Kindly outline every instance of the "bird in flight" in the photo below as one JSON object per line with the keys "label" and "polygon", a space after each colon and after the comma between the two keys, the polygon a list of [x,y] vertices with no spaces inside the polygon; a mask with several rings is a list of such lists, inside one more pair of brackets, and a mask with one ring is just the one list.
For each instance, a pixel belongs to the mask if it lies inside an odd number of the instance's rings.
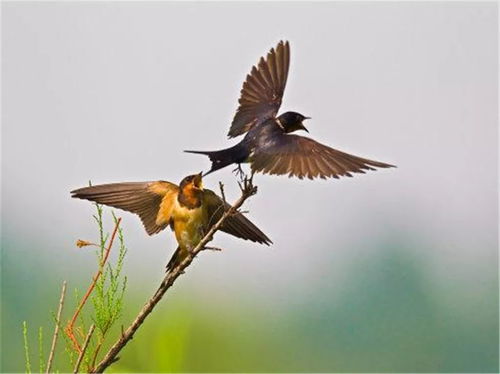
{"label": "bird in flight", "polygon": [[295,176],[301,179],[305,177],[312,179],[319,177],[325,179],[331,177],[352,176],[352,173],[363,173],[367,170],[392,167],[392,165],[359,157],[336,150],[306,137],[290,134],[299,130],[308,131],[302,122],[310,117],[294,112],[286,112],[277,116],[281,103],[287,80],[290,60],[290,49],[288,41],[280,41],[276,48],[272,48],[265,59],[262,56],[257,66],[253,66],[242,87],[238,107],[228,134],[229,139],[246,133],[245,137],[235,146],[217,151],[187,151],[185,152],[207,155],[212,163],[211,168],[205,175],[232,164],[237,164],[241,173],[240,163],[250,163],[252,173],[258,172],[267,174]]}
{"label": "bird in flight", "polygon": [[[196,246],[213,224],[217,222],[230,206],[212,191],[203,187],[201,173],[185,177],[179,185],[165,181],[113,183],[86,187],[71,191],[72,197],[87,200],[117,208],[137,214],[140,218],[148,235],[155,234],[170,226],[174,233],[179,246],[167,266],[167,271],[175,268]],[[220,230],[236,237],[267,245],[273,243],[266,235],[241,213],[237,213],[226,218]]]}

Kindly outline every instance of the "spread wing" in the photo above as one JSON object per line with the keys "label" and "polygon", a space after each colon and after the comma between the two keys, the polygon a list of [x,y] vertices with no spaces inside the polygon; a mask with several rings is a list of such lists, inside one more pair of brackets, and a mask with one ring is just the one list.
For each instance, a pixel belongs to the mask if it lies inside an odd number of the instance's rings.
{"label": "spread wing", "polygon": [[[236,237],[247,240],[268,245],[272,242],[266,235],[241,213],[237,213],[230,216],[224,221],[221,230]],[[204,202],[208,212],[209,222],[209,226],[214,225],[222,216],[225,210],[229,209],[230,205],[226,203],[224,208],[224,201],[212,191],[205,189],[204,192]]]}
{"label": "spread wing", "polygon": [[295,176],[301,179],[305,177],[312,179],[318,177],[325,179],[329,177],[338,178],[341,176],[353,177],[351,173],[363,173],[367,170],[375,170],[375,167],[382,168],[394,167],[393,165],[362,158],[339,151],[319,143],[309,138],[295,135],[280,134],[275,136],[264,144],[256,149],[251,161],[251,165],[252,171],[267,174]]}
{"label": "spread wing", "polygon": [[157,233],[164,229],[169,223],[174,201],[177,197],[179,189],[177,185],[163,181],[156,181],[154,182],[135,182],[106,184],[86,187],[71,191],[72,197],[92,201],[134,213],[139,216],[148,234],[152,235]]}
{"label": "spread wing", "polygon": [[284,91],[286,84],[289,67],[290,55],[290,50],[288,41],[284,42],[280,41],[276,48],[271,49],[266,58],[261,57],[257,67],[253,66],[251,73],[247,76],[242,88],[237,111],[231,125],[228,135],[231,138],[241,135],[248,131],[252,126],[276,115],[281,104]]}

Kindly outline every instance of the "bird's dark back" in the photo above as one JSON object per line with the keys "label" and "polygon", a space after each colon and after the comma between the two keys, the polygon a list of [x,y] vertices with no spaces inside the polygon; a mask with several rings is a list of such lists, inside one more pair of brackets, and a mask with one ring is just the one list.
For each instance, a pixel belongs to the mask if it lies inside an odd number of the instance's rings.
{"label": "bird's dark back", "polygon": [[264,146],[273,141],[284,134],[283,130],[276,122],[276,118],[271,118],[261,123],[257,124],[251,128],[243,140],[251,149],[257,146]]}

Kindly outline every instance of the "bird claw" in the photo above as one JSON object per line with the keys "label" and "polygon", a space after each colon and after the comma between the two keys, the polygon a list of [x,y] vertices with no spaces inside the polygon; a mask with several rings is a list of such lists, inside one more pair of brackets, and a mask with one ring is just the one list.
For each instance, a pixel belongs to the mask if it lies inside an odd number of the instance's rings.
{"label": "bird claw", "polygon": [[240,180],[241,182],[246,176],[246,175],[242,168],[241,169],[241,164],[237,164],[239,165],[234,169],[232,171]]}

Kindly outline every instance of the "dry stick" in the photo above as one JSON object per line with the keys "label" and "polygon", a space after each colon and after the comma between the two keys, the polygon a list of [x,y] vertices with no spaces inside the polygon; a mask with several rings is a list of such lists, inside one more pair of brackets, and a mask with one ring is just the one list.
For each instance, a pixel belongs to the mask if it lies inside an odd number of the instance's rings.
{"label": "dry stick", "polygon": [[84,344],[77,361],[74,369],[73,373],[78,373],[79,369],[80,366],[85,354],[86,350],[88,346],[93,333],[95,329],[95,324],[92,324],[85,339]]}
{"label": "dry stick", "polygon": [[[95,365],[96,361],[105,339],[104,333],[102,333],[97,344],[97,346],[95,349],[91,363],[91,368],[95,367]],[[109,322],[103,330],[104,331],[108,331],[109,327]],[[122,328],[123,330],[123,325]]]}
{"label": "dry stick", "polygon": [[223,183],[219,181],[219,186],[221,193],[222,198],[225,206],[226,202],[227,203],[225,194],[224,185]]}
{"label": "dry stick", "polygon": [[94,367],[99,353],[101,348],[104,341],[104,339],[102,336],[99,340],[98,344],[97,342],[97,346],[95,349],[92,360],[91,365],[92,369]]}
{"label": "dry stick", "polygon": [[257,192],[257,188],[252,185],[252,179],[246,179],[244,185],[241,189],[242,193],[241,197],[224,213],[217,223],[215,223],[199,243],[182,262],[169,272],[167,273],[156,292],[144,306],[130,326],[126,330],[122,332],[121,336],[109,350],[97,367],[90,372],[95,373],[102,373],[109,365],[118,360],[117,355],[133,337],[134,334],[161,299],[165,293],[174,283],[179,276],[184,273],[184,269],[190,265],[194,258],[198,253],[206,248],[206,244],[212,240],[215,232],[219,230],[226,218],[235,213],[243,204],[246,200]]}
{"label": "dry stick", "polygon": [[66,334],[70,338],[78,352],[82,351],[75,336],[74,337],[73,328],[77,318],[80,312],[87,301],[87,300],[94,288],[99,278],[102,274],[105,264],[108,258],[117,232],[122,218],[118,218],[115,225],[109,244],[104,257],[100,264],[99,268],[90,285],[87,291],[74,314],[71,320],[68,324],[65,329]]}
{"label": "dry stick", "polygon": [[60,299],[59,302],[58,312],[57,312],[55,328],[53,336],[52,343],[47,363],[46,372],[47,374],[51,372],[50,371],[54,357],[59,330],[61,315],[63,307],[66,289],[67,282],[63,281]]}

